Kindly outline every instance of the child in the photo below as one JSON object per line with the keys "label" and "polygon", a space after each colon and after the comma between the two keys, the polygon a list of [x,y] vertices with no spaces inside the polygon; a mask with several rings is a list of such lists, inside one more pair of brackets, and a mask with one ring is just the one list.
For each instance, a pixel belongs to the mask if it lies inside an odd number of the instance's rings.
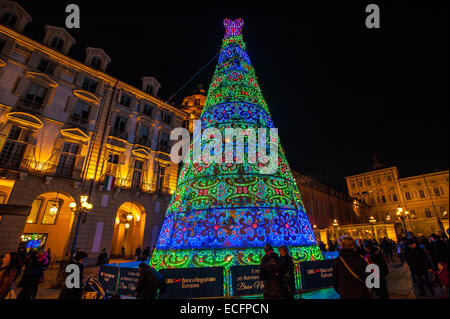
{"label": "child", "polygon": [[448,270],[447,263],[439,262],[438,265],[438,271],[432,270],[429,271],[431,272],[438,275],[440,281],[442,286],[443,293],[442,297],[444,298],[448,298],[448,292],[447,292],[449,285],[449,274]]}

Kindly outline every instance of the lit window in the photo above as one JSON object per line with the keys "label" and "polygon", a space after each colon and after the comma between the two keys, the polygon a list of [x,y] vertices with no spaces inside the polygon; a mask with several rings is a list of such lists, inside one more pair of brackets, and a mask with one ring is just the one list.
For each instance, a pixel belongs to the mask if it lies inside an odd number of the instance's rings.
{"label": "lit window", "polygon": [[27,219],[27,223],[31,224],[32,223],[36,223],[40,208],[42,204],[43,199],[35,199],[32,204],[31,207],[30,213]]}

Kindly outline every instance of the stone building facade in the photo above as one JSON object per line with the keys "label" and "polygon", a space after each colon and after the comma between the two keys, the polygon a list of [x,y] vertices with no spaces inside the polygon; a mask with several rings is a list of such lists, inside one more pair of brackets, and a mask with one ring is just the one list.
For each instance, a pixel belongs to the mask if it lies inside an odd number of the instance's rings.
{"label": "stone building facade", "polygon": [[[87,252],[91,261],[103,247],[114,256],[121,256],[124,248],[125,257],[131,257],[138,246],[143,248],[155,245],[168,203],[177,183],[178,165],[170,162],[170,131],[176,127],[187,127],[190,119],[196,118],[188,110],[175,107],[158,98],[158,91],[161,86],[154,77],[142,77],[142,88],[136,88],[105,73],[111,58],[100,48],[87,48],[84,63],[75,60],[68,55],[75,40],[65,28],[46,26],[44,39],[40,42],[22,34],[24,26],[32,21],[30,15],[15,2],[0,0],[0,254],[16,249],[19,241],[42,243],[59,259],[70,250],[75,230],[75,215],[70,204],[75,202],[79,208],[81,195],[85,195],[93,206],[84,222],[80,223],[76,247]],[[13,231],[10,225],[16,225],[20,232]]]}
{"label": "stone building facade", "polygon": [[369,213],[377,223],[394,223],[397,233],[403,234],[407,231],[427,236],[433,233],[443,234],[448,228],[449,192],[449,174],[448,170],[408,177],[400,178],[397,167],[391,167],[381,168],[379,164],[374,170],[346,177],[347,185],[350,196],[357,198],[369,206]]}

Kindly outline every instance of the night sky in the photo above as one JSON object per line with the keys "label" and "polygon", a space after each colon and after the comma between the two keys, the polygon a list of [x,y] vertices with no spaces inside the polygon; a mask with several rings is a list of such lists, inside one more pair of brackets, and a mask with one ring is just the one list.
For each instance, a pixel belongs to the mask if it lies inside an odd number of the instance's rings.
{"label": "night sky", "polygon": [[[382,163],[397,166],[402,177],[448,168],[449,152],[448,112],[448,5],[446,1],[342,1],[248,2],[214,1],[198,3],[192,2],[162,1],[18,1],[31,14],[33,21],[23,32],[35,39],[42,40],[45,24],[64,26],[66,5],[73,2],[81,6],[81,29],[68,30],[78,41],[68,54],[79,60],[84,61],[84,48],[89,46],[102,48],[113,60],[106,72],[140,88],[140,77],[154,75],[162,85],[159,95],[165,99],[173,94],[219,51],[224,32],[222,22],[225,17],[244,19],[244,39],[264,96],[269,106],[289,162],[292,168],[346,192],[345,177],[370,169],[374,152]],[[217,59],[173,99],[177,104],[201,82],[208,89]],[[381,11],[381,29],[367,29],[365,7],[371,3],[379,4]]]}

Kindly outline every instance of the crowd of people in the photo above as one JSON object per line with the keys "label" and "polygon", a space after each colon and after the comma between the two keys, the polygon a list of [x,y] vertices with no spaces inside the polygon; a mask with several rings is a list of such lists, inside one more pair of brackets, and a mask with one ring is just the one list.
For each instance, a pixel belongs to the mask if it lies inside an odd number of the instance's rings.
{"label": "crowd of people", "polygon": [[[327,251],[337,251],[340,255],[336,258],[333,270],[333,285],[341,299],[365,299],[372,298],[389,299],[388,280],[389,269],[388,264],[398,258],[400,263],[408,265],[413,283],[417,288],[417,296],[436,295],[436,288],[440,287],[443,298],[448,298],[449,280],[448,266],[449,252],[448,237],[433,234],[427,238],[423,236],[416,237],[409,232],[406,237],[400,239],[397,243],[384,237],[379,242],[373,239],[359,240],[346,235],[340,237],[338,243],[330,243]],[[0,299],[35,299],[40,285],[45,281],[44,273],[49,267],[51,259],[50,249],[26,249],[21,246],[17,252],[10,252],[3,257],[0,269]],[[261,260],[260,269],[260,278],[264,283],[264,299],[293,299],[296,293],[295,282],[295,265],[286,246],[280,246],[277,254],[271,245],[267,244],[264,248],[265,253]],[[136,260],[143,261],[139,266],[139,277],[136,288],[136,298],[155,299],[158,290],[163,289],[164,281],[159,273],[144,262],[153,254],[148,247],[142,251],[139,246],[135,253]],[[69,288],[64,284],[67,276],[66,267],[71,263],[79,268],[79,283],[83,282],[84,261],[88,255],[84,252],[77,250],[73,255],[69,255],[61,261],[56,261],[60,264],[57,276],[57,282],[51,288],[61,288],[59,299],[82,299],[83,287]],[[378,266],[379,286],[372,288],[367,288],[366,279],[370,274],[366,267],[371,264]],[[97,266],[100,267],[110,261],[104,248],[97,257]],[[19,295],[15,294],[15,282],[21,289]],[[326,251],[324,243],[318,243],[321,250]]]}
{"label": "crowd of people", "polygon": [[[377,297],[383,299],[389,299],[389,293],[387,287],[387,276],[389,272],[388,262],[394,261],[394,256],[398,257],[401,264],[407,264],[411,273],[412,282],[417,288],[417,297],[426,296],[428,291],[430,295],[435,296],[437,286],[441,289],[443,298],[448,298],[448,289],[449,275],[448,270],[449,248],[448,237],[433,234],[428,238],[423,236],[417,237],[408,232],[407,237],[401,238],[397,243],[384,237],[379,243],[375,240],[354,240],[349,236],[341,236],[336,248],[339,252],[339,256],[336,260],[333,277],[334,287],[342,299],[355,299]],[[374,264],[378,266],[379,272],[379,288],[368,289],[366,284],[366,277],[371,274],[366,272],[367,264]]]}
{"label": "crowd of people", "polygon": [[[34,249],[27,251],[26,247],[20,246],[17,252],[11,252],[4,255],[0,269],[0,299],[16,299],[24,300],[35,299],[38,291],[39,285],[45,281],[44,274],[49,266],[51,258],[50,252],[43,249],[37,250]],[[18,281],[17,287],[22,288],[16,297],[15,290],[15,282]]]}

